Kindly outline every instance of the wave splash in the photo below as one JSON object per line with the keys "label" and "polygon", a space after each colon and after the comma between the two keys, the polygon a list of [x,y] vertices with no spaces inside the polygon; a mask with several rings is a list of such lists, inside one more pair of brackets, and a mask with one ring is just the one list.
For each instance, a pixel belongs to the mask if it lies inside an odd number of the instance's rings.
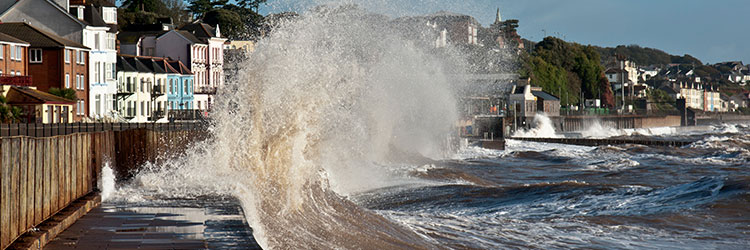
{"label": "wave splash", "polygon": [[265,248],[299,249],[360,248],[435,248],[427,238],[354,204],[345,197],[354,193],[401,183],[405,177],[393,176],[381,163],[422,160],[426,157],[436,158],[442,155],[443,142],[457,116],[453,91],[442,60],[428,56],[419,46],[402,39],[383,17],[366,13],[350,6],[318,8],[278,27],[269,37],[259,42],[253,56],[243,63],[236,81],[224,87],[214,112],[215,139],[213,151],[222,152],[211,158],[241,172],[249,173],[241,183],[247,187],[240,197],[257,240]]}

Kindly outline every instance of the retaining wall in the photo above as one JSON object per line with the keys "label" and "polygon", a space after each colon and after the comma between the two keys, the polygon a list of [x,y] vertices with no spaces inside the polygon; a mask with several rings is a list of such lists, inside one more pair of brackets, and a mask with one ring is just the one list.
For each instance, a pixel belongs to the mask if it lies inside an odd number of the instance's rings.
{"label": "retaining wall", "polygon": [[153,126],[149,128],[140,128],[117,131],[106,131],[68,134],[48,137],[12,136],[0,138],[0,249],[5,249],[23,234],[33,229],[78,199],[96,190],[101,169],[108,161],[120,178],[131,176],[132,170],[146,162],[156,162],[182,151],[193,141],[207,138],[205,131],[194,126],[184,130],[169,130],[169,126]]}

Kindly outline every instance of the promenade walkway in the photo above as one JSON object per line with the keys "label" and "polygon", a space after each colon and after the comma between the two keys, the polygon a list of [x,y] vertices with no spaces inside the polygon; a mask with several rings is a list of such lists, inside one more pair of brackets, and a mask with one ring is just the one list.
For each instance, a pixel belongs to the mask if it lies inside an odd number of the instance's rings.
{"label": "promenade walkway", "polygon": [[87,214],[49,243],[44,249],[260,249],[252,235],[252,231],[246,222],[240,206],[236,200],[228,198],[210,198],[195,200],[179,200],[159,201],[153,204],[139,205],[104,203]]}

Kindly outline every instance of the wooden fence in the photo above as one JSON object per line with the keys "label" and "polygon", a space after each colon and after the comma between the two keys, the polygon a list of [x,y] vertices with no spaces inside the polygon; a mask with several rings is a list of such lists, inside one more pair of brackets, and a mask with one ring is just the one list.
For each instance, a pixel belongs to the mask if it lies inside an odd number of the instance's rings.
{"label": "wooden fence", "polygon": [[171,127],[167,124],[148,127],[92,132],[80,132],[47,137],[11,136],[0,138],[0,249],[4,249],[11,245],[17,238],[53,216],[76,200],[88,194],[96,189],[100,172],[105,162],[109,162],[117,172],[119,177],[126,177],[131,175],[134,168],[148,161],[157,161],[182,150],[192,141],[205,138],[205,131],[198,126]]}

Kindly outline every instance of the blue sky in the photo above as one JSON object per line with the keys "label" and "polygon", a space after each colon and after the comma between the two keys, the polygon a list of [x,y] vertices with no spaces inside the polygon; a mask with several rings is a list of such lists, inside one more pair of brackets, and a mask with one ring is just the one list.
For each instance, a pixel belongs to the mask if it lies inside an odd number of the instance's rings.
{"label": "blue sky", "polygon": [[719,1],[701,0],[521,0],[319,0],[309,1],[295,0],[270,0],[259,11],[263,14],[292,10],[303,11],[309,7],[328,2],[342,2],[355,3],[369,10],[393,16],[424,14],[444,10],[471,15],[485,26],[494,21],[496,9],[500,8],[503,19],[520,19],[519,33],[522,37],[535,41],[542,39],[545,33],[579,43],[606,46],[635,44],[660,49],[672,54],[690,54],[707,63],[735,60],[741,60],[745,63],[750,63],[750,0],[723,0]]}

